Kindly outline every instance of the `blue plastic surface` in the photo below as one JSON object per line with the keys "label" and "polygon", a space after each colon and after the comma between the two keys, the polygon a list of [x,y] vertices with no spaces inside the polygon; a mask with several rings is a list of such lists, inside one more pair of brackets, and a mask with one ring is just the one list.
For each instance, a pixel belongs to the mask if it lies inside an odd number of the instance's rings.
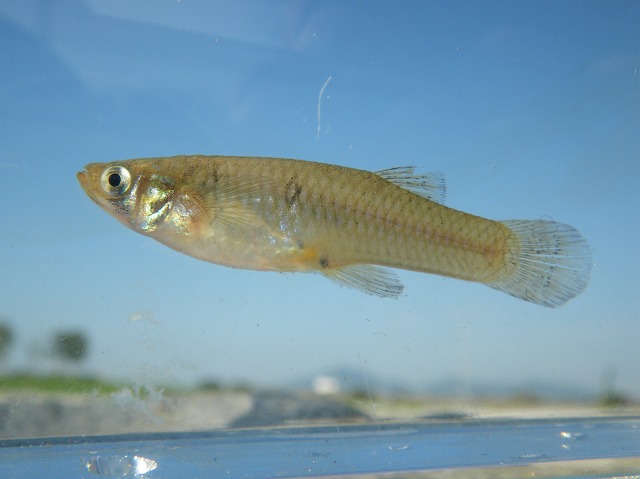
{"label": "blue plastic surface", "polygon": [[[234,478],[309,477],[328,475],[348,475],[428,472],[430,477],[438,477],[438,471],[472,469],[477,476],[484,469],[506,468],[522,477],[532,474],[530,469],[537,465],[552,464],[557,468],[586,461],[583,466],[565,469],[582,472],[580,477],[612,477],[623,474],[640,473],[640,418],[608,418],[577,420],[542,420],[417,424],[402,424],[235,430],[214,432],[13,440],[0,442],[0,475],[3,479],[116,477],[181,478],[193,479],[219,477]],[[122,467],[123,463],[136,457],[158,466],[142,475]],[[103,465],[101,472],[86,466],[97,461]],[[109,460],[115,463],[114,469],[107,468]]]}

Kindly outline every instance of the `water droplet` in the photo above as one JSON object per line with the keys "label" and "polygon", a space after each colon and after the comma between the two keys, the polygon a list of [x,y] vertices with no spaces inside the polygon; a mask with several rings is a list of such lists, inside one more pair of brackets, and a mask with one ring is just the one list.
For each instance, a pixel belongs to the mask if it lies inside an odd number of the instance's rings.
{"label": "water droplet", "polygon": [[121,456],[116,455],[104,456],[97,455],[92,457],[88,460],[84,460],[86,468],[89,472],[97,475],[110,476],[118,476],[122,477],[129,476],[140,476],[156,469],[157,467],[157,462],[151,459],[136,455],[132,456],[125,455]]}
{"label": "water droplet", "polygon": [[392,451],[403,451],[408,449],[412,446],[408,445],[402,445],[400,446],[388,446],[388,449]]}
{"label": "water droplet", "polygon": [[517,459],[522,459],[531,461],[544,459],[548,458],[548,456],[540,454],[525,454],[521,455],[518,455],[514,457]]}

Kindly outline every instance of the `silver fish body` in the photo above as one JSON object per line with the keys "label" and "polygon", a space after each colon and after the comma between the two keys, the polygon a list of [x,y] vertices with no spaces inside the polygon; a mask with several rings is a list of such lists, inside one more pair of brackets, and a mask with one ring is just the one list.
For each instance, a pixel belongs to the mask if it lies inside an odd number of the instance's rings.
{"label": "silver fish body", "polygon": [[202,156],[198,155],[89,164],[78,176],[81,186],[94,201],[130,228],[155,239],[178,251],[203,260],[233,267],[259,270],[319,272],[334,280],[378,296],[397,297],[403,287],[388,267],[432,273],[482,283],[529,301],[547,306],[558,306],[580,293],[589,281],[590,257],[588,245],[574,228],[557,222],[517,220],[495,222],[443,206],[444,183],[440,174],[416,174],[412,167],[391,168],[376,173],[333,165],[297,160],[251,157]]}

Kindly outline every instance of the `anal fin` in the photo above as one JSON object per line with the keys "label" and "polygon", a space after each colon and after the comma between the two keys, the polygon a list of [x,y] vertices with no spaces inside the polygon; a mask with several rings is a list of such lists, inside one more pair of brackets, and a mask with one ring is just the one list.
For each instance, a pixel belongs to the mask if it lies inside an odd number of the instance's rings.
{"label": "anal fin", "polygon": [[342,285],[357,289],[370,295],[388,298],[396,298],[403,292],[403,286],[396,274],[392,271],[383,267],[365,264],[360,264],[336,268],[327,268],[320,271],[326,276]]}

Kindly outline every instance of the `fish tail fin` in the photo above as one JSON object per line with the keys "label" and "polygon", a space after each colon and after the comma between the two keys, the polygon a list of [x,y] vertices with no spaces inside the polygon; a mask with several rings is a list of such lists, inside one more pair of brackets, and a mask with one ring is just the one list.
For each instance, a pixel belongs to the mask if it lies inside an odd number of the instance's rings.
{"label": "fish tail fin", "polygon": [[589,280],[591,265],[591,256],[588,244],[576,229],[568,225],[551,221],[539,220],[510,220],[501,222],[512,231],[505,260],[505,271],[498,280],[488,283],[492,287],[519,298],[548,307],[559,307],[583,291]]}

